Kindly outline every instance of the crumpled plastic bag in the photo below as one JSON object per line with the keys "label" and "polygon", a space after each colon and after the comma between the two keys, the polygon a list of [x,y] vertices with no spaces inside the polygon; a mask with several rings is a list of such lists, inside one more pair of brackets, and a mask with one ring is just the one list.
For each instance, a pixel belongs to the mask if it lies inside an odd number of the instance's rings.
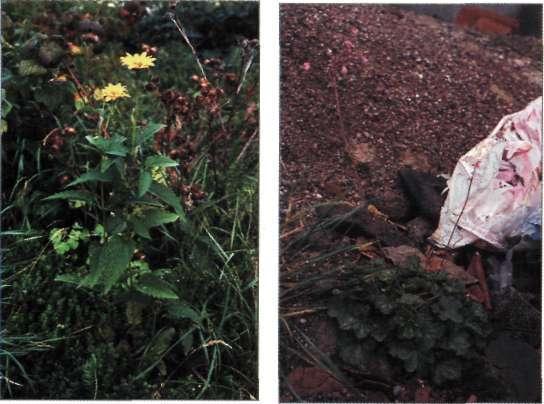
{"label": "crumpled plastic bag", "polygon": [[540,238],[541,218],[542,156],[542,96],[528,104],[524,110],[503,117],[489,136],[460,158],[448,183],[449,192],[441,210],[439,226],[430,238],[431,242],[441,247],[456,248],[472,243],[480,239],[501,250],[509,249],[507,240],[519,236]]}

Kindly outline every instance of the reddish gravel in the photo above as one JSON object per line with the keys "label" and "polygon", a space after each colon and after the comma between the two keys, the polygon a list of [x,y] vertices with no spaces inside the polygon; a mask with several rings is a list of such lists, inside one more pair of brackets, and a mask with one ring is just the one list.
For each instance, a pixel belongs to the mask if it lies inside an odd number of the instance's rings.
{"label": "reddish gravel", "polygon": [[[398,170],[405,165],[434,173],[451,173],[458,158],[489,134],[502,116],[519,110],[542,93],[542,43],[536,38],[512,36],[493,37],[465,30],[429,17],[387,6],[345,5],[300,5],[286,4],[281,6],[281,192],[282,248],[298,233],[296,229],[314,222],[313,205],[326,201],[339,200],[357,203],[364,197],[378,200],[386,213],[407,210],[407,203],[397,180]],[[323,333],[324,312],[284,317],[282,324],[281,355],[280,361],[282,372],[293,384],[308,364],[292,353],[301,349],[294,341],[297,327],[317,341]],[[284,249],[281,258],[282,292],[308,277],[305,260],[318,252],[293,253]],[[300,381],[301,398],[308,400],[354,400],[345,390],[326,393],[317,389],[315,395],[308,391],[312,380]],[[345,264],[362,258],[355,253],[346,253],[317,264],[310,272],[334,271]],[[281,302],[282,313],[318,306],[322,303],[303,298]],[[294,400],[293,391],[297,386],[282,386],[282,401]],[[324,238],[319,243],[337,245],[354,241]]]}
{"label": "reddish gravel", "polygon": [[[431,18],[391,7],[348,5],[339,6],[283,5],[281,11],[281,206],[286,209],[289,198],[299,202],[294,209],[323,199],[346,199],[357,202],[361,194],[389,198],[398,192],[396,181],[398,169],[405,164],[425,169],[435,174],[451,172],[458,158],[488,134],[503,115],[519,110],[542,93],[541,70],[541,42],[532,38],[492,37],[467,31]],[[364,170],[357,170],[343,148],[341,123],[338,118],[332,76],[338,80],[338,95],[347,141],[364,145],[368,161]]]}

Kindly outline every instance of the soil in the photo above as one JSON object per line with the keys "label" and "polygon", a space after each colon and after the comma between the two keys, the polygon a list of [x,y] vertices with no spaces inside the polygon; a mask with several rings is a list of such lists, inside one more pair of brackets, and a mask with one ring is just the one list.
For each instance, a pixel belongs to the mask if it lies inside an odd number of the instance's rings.
{"label": "soil", "polygon": [[[488,135],[503,116],[521,110],[531,101],[542,94],[542,42],[532,37],[485,35],[392,6],[334,5],[300,5],[286,4],[281,6],[281,150],[280,198],[281,238],[281,310],[284,315],[281,328],[280,365],[286,380],[289,373],[311,366],[293,352],[302,349],[295,336],[299,331],[313,337],[320,334],[326,317],[318,302],[304,297],[300,284],[312,276],[339,271],[365,258],[348,247],[372,241],[363,237],[351,238],[317,232],[305,248],[293,249],[293,240],[317,221],[314,206],[325,202],[342,201],[356,206],[365,201],[375,204],[381,212],[405,224],[419,216],[403,192],[398,170],[408,167],[435,175],[451,174],[458,159]],[[342,401],[356,398],[351,391],[311,394],[304,388],[301,399]],[[282,383],[282,401],[297,400],[295,387]],[[320,259],[320,253],[332,247],[340,252],[331,257]],[[375,388],[369,389],[367,397],[382,394]],[[465,400],[461,392],[459,397],[446,396],[441,398]]]}

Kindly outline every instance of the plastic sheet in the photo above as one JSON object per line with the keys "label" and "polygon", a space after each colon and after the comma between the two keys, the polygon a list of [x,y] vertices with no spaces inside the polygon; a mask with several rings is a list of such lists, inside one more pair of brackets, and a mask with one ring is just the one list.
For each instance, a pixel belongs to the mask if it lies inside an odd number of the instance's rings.
{"label": "plastic sheet", "polygon": [[542,155],[542,96],[533,101],[522,111],[503,117],[492,133],[459,160],[448,183],[449,193],[442,207],[439,225],[430,240],[440,247],[457,248],[474,242],[480,239],[501,250],[509,249],[508,239],[518,236],[540,237],[541,215]]}

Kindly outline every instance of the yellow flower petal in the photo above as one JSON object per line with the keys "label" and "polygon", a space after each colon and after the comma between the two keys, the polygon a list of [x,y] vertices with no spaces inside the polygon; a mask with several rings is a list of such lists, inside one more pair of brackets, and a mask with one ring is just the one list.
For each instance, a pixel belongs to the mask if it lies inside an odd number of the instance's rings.
{"label": "yellow flower petal", "polygon": [[103,101],[108,102],[113,101],[120,98],[130,97],[125,86],[120,83],[114,84],[109,83],[105,88],[99,89],[94,90],[94,98],[99,101]]}
{"label": "yellow flower petal", "polygon": [[120,58],[122,64],[126,66],[129,69],[145,69],[154,66],[155,58],[146,54],[146,52],[142,52],[141,54],[135,54],[133,55],[126,53],[126,55]]}

